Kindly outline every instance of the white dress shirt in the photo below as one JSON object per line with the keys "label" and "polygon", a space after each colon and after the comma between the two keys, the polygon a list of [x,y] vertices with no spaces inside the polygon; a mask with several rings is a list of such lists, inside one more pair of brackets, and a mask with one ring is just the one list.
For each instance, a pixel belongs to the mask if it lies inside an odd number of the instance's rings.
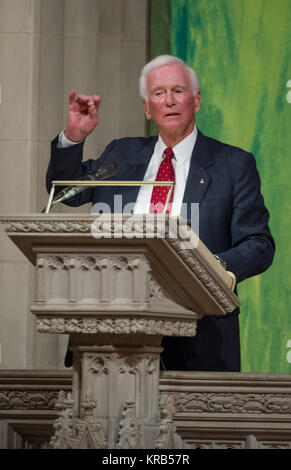
{"label": "white dress shirt", "polygon": [[[196,126],[195,127],[191,134],[190,134],[178,144],[172,148],[175,156],[172,160],[175,173],[175,182],[173,203],[171,213],[174,216],[179,216],[181,212],[183,198],[189,171],[191,158],[194,146],[196,142],[198,132]],[[144,181],[155,181],[160,164],[162,161],[164,151],[167,147],[160,136],[159,136],[146,172],[144,177]],[[149,213],[150,204],[153,186],[141,186],[139,191],[134,209],[134,214],[142,214]],[[69,147],[77,143],[75,143],[66,138],[63,130],[59,136],[58,147]]]}
{"label": "white dress shirt", "polygon": [[71,146],[76,145],[82,142],[83,141],[78,142],[74,142],[68,139],[65,135],[64,130],[59,134],[59,137],[57,145],[58,148],[66,148]]}
{"label": "white dress shirt", "polygon": [[[173,204],[172,206],[171,215],[179,216],[181,212],[182,203],[189,171],[191,158],[193,150],[197,137],[197,129],[195,125],[194,131],[172,148],[175,156],[172,160],[175,173],[175,180]],[[144,177],[144,181],[155,181],[159,167],[163,159],[163,155],[164,151],[167,147],[160,135],[155,146],[153,154]],[[134,214],[149,213],[150,204],[153,187],[151,186],[142,186],[139,191],[134,209]]]}

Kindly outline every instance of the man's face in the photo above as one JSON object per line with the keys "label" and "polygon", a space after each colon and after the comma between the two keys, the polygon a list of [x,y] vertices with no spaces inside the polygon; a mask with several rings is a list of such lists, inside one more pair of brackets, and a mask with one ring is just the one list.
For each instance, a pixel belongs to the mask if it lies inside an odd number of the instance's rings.
{"label": "man's face", "polygon": [[197,96],[193,96],[193,90],[187,70],[180,66],[175,64],[171,64],[156,68],[148,75],[147,82],[148,102],[143,101],[147,119],[152,119],[156,122],[162,137],[173,134],[179,135],[181,139],[187,136],[194,129],[195,123],[195,114],[200,110],[201,98],[200,90],[197,92]]}

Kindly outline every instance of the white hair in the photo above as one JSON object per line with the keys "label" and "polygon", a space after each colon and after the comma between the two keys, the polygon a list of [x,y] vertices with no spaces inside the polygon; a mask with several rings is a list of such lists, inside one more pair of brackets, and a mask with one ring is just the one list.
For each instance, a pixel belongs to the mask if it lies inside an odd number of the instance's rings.
{"label": "white hair", "polygon": [[189,76],[192,86],[193,91],[193,95],[196,96],[197,92],[200,88],[199,80],[194,70],[187,66],[183,60],[171,55],[160,55],[155,58],[145,65],[142,70],[139,81],[139,85],[140,95],[143,100],[148,101],[147,88],[147,78],[150,72],[159,67],[167,65],[175,64],[180,66],[184,68],[188,72]]}

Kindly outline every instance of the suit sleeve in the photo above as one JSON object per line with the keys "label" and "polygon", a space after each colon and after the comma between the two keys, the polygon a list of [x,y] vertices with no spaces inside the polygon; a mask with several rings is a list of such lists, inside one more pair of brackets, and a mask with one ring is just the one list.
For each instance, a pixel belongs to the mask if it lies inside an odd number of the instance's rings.
{"label": "suit sleeve", "polygon": [[[82,162],[84,142],[79,144],[65,148],[57,148],[58,136],[51,142],[51,157],[46,175],[46,183],[47,191],[49,192],[52,185],[52,181],[65,180],[78,180],[85,174],[90,171],[97,171],[104,163],[107,157],[110,153],[115,144],[115,141],[111,142],[106,148],[102,155],[96,160],[92,159]],[[79,206],[92,201],[92,193],[95,188],[88,188],[70,199],[64,203],[70,206]],[[63,188],[57,187],[56,192]]]}
{"label": "suit sleeve", "polygon": [[256,166],[255,160],[252,154],[243,152],[240,158],[235,158],[235,167],[233,173],[234,188],[233,195],[233,201],[231,223],[231,244],[232,248],[222,253],[217,253],[227,264],[227,269],[233,272],[236,276],[238,282],[263,272],[270,266],[273,260],[275,249],[275,244],[268,225],[269,213],[264,204],[263,196],[260,191],[261,184],[259,175]]}

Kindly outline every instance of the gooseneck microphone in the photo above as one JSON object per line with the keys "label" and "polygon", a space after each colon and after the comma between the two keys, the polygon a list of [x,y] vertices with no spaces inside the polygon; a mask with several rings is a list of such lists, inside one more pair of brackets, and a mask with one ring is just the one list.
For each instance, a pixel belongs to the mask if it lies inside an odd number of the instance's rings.
{"label": "gooseneck microphone", "polygon": [[[80,176],[80,181],[100,181],[106,179],[115,175],[117,171],[118,167],[117,163],[114,161],[105,164],[96,172],[92,171],[87,173],[81,177]],[[79,186],[67,186],[56,195],[51,202],[51,206],[57,203],[63,202],[71,198],[77,194],[87,189],[89,187],[84,185]],[[45,212],[46,209],[43,209],[42,213]]]}

